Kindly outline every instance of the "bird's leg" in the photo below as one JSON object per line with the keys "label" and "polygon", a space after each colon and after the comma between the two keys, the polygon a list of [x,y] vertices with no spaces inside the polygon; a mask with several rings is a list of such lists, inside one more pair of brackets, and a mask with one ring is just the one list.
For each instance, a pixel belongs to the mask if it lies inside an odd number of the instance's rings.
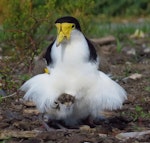
{"label": "bird's leg", "polygon": [[67,128],[59,123],[59,122],[56,121],[56,124],[60,129],[65,131],[66,129],[67,131]]}
{"label": "bird's leg", "polygon": [[103,121],[107,122],[107,118],[104,116],[99,116],[95,118],[90,115],[84,120],[83,119],[83,123],[87,124],[88,125],[93,128],[97,126],[98,125],[99,125],[103,122],[105,122]]}
{"label": "bird's leg", "polygon": [[83,119],[83,123],[87,124],[88,125],[92,128],[93,128],[97,125],[95,125],[93,117],[90,115],[84,120]]}
{"label": "bird's leg", "polygon": [[108,119],[104,116],[99,116],[94,119],[94,124],[99,125],[103,122],[108,122]]}
{"label": "bird's leg", "polygon": [[[40,114],[39,117],[39,119],[44,127],[45,127],[47,131],[57,131],[55,130],[60,131],[66,131],[67,129],[65,126],[61,125],[62,124],[58,122],[60,121],[54,120],[48,120],[46,124],[46,120],[45,122],[43,118],[44,114]],[[53,127],[50,127],[48,124],[49,121]]]}
{"label": "bird's leg", "polygon": [[43,119],[44,114],[39,114],[39,119],[43,126],[45,127],[47,131],[54,131],[54,129],[49,127],[49,126]]}

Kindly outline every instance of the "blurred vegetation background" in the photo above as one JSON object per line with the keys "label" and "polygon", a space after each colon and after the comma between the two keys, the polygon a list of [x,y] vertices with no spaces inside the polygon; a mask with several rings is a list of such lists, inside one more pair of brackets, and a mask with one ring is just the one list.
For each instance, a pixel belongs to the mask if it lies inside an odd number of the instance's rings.
{"label": "blurred vegetation background", "polygon": [[[69,15],[75,16],[80,21],[83,32],[89,37],[99,37],[108,35],[112,34],[115,36],[119,36],[119,33],[124,34],[125,31],[131,33],[135,30],[132,27],[132,22],[135,27],[143,24],[144,31],[148,31],[149,26],[150,6],[150,0],[122,0],[118,1],[110,0],[77,0],[75,1],[69,0],[11,0],[0,0],[0,25],[1,23],[0,31],[1,49],[2,47],[5,55],[5,51],[10,51],[6,53],[9,54],[24,55],[24,53],[33,54],[39,54],[41,50],[46,47],[50,43],[46,40],[50,36],[56,35],[54,23],[56,19],[62,16]],[[144,17],[148,18],[142,23],[142,21]],[[123,26],[119,25],[120,22],[123,23]],[[130,31],[125,28],[130,27]],[[114,32],[116,28],[118,30],[115,32]],[[22,50],[26,50],[24,52]],[[138,18],[139,22],[137,20]]]}
{"label": "blurred vegetation background", "polygon": [[[86,36],[90,38],[100,37],[109,35],[113,35],[119,39],[123,39],[124,35],[132,33],[138,28],[147,33],[150,32],[150,0],[122,0],[118,1],[110,0],[74,0],[76,1],[68,0],[0,0],[0,47],[2,51],[2,56],[9,56],[9,58],[3,59],[3,63],[0,64],[1,67],[0,72],[0,79],[5,79],[5,83],[3,85],[8,88],[13,88],[12,85],[16,88],[16,85],[12,84],[14,81],[12,77],[7,75],[14,75],[14,71],[18,73],[22,70],[17,67],[23,62],[27,68],[27,69],[31,69],[34,58],[36,56],[45,48],[49,45],[50,41],[56,34],[54,23],[56,19],[62,16],[70,15],[76,17],[80,21],[82,29]],[[13,64],[10,67],[10,63],[15,63]]]}

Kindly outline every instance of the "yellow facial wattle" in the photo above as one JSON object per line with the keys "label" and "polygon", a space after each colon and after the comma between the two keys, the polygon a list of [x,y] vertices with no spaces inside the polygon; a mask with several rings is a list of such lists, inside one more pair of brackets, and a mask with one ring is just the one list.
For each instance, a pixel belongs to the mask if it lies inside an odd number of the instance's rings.
{"label": "yellow facial wattle", "polygon": [[44,73],[50,74],[50,72],[48,68],[44,68]]}
{"label": "yellow facial wattle", "polygon": [[67,40],[69,40],[71,35],[71,31],[75,28],[75,25],[72,23],[56,23],[57,31],[58,34],[57,39],[57,44],[56,42],[57,46],[63,41],[66,39]]}

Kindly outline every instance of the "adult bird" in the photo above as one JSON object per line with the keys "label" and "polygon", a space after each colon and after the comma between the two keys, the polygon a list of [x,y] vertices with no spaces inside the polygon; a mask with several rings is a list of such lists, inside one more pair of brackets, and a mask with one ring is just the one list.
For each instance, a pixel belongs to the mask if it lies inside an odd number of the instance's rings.
{"label": "adult bird", "polygon": [[[57,30],[57,36],[55,41],[51,43],[46,52],[44,56],[47,62],[47,67],[50,73],[50,74],[45,73],[37,75],[25,82],[20,89],[26,92],[24,98],[27,100],[32,100],[36,105],[40,112],[49,114],[50,118],[58,120],[61,119],[65,122],[66,125],[74,125],[78,124],[81,120],[86,118],[90,116],[94,119],[100,116],[101,111],[107,109],[111,110],[121,108],[123,103],[127,98],[125,90],[117,83],[111,79],[104,73],[98,70],[98,57],[95,49],[91,43],[83,34],[81,30],[80,24],[76,18],[68,16],[57,19],[55,23]],[[75,99],[71,107],[71,110],[63,106],[63,109],[59,108],[53,108],[56,102],[63,93],[69,94],[75,98]]]}

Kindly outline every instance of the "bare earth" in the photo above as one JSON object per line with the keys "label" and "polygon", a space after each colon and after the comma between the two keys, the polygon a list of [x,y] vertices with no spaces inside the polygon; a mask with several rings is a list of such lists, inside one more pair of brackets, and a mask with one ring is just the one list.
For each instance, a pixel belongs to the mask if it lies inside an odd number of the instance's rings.
{"label": "bare earth", "polygon": [[[146,143],[150,142],[150,44],[149,40],[145,39],[134,39],[132,44],[122,43],[122,48],[121,52],[117,52],[116,43],[114,42],[106,44],[97,48],[103,59],[101,61],[102,67],[99,68],[107,73],[111,73],[112,78],[118,82],[124,87],[128,94],[128,100],[124,104],[122,109],[117,111],[105,112],[106,119],[99,121],[98,125],[92,128],[86,125],[81,126],[80,129],[76,129],[56,130],[48,132],[43,126],[39,120],[38,116],[38,112],[33,105],[25,104],[21,101],[22,95],[18,94],[4,99],[0,103],[0,143],[18,143],[16,142],[25,143],[44,143],[42,142],[51,143],[119,143]],[[129,133],[131,132],[142,132],[144,135],[127,136],[127,137],[119,133]]]}

